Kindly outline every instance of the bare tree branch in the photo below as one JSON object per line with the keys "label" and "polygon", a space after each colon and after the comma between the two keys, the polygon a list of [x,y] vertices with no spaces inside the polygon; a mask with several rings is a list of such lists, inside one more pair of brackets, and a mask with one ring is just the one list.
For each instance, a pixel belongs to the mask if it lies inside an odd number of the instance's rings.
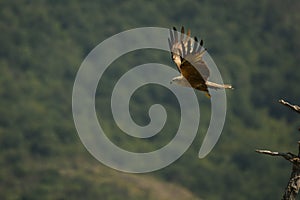
{"label": "bare tree branch", "polygon": [[299,113],[300,113],[300,106],[296,105],[293,105],[288,102],[287,102],[282,99],[278,101],[280,102],[278,103],[280,103],[289,107],[293,110]]}
{"label": "bare tree branch", "polygon": [[[295,200],[297,196],[300,189],[300,141],[298,141],[298,155],[288,152],[289,153],[274,152],[267,150],[256,150],[257,153],[266,154],[266,155],[275,156],[279,156],[284,158],[289,161],[293,164],[291,175],[288,183],[285,189],[284,196],[283,194],[282,200]],[[279,102],[280,103],[286,106],[299,113],[300,113],[300,106],[296,105],[293,105],[281,99]]]}
{"label": "bare tree branch", "polygon": [[[295,200],[299,191],[300,187],[300,158],[296,155],[292,153],[288,152],[289,153],[274,152],[267,150],[256,150],[257,153],[266,154],[266,155],[275,156],[280,156],[291,162],[293,165],[292,172],[288,183],[285,190],[282,200]],[[299,147],[300,150],[300,144],[298,141]]]}
{"label": "bare tree branch", "polygon": [[293,164],[297,164],[295,163],[299,162],[299,160],[298,156],[293,154],[294,153],[287,152],[289,153],[274,152],[267,150],[254,150],[258,153],[264,154],[272,156],[280,156],[293,163]]}

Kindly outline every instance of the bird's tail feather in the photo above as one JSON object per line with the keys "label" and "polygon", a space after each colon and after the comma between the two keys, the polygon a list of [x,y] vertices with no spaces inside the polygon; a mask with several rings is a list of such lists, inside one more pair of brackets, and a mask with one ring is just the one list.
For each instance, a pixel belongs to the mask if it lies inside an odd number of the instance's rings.
{"label": "bird's tail feather", "polygon": [[208,81],[206,81],[206,86],[207,84],[208,88],[217,89],[233,89],[233,87],[231,85],[227,84],[220,84]]}

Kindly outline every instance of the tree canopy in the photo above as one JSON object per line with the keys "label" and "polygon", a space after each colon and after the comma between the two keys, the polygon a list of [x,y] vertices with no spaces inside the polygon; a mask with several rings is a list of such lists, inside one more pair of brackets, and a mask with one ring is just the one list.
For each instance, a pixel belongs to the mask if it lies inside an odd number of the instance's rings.
{"label": "tree canopy", "polygon": [[[221,1],[211,0],[191,1],[121,1],[117,0],[85,1],[34,1],[30,0],[18,1],[2,0],[0,4],[0,126],[0,199],[7,199],[137,199],[165,199],[163,190],[152,196],[157,184],[166,189],[176,187],[184,199],[202,198],[207,199],[275,199],[280,197],[288,179],[284,172],[291,168],[283,161],[266,160],[253,152],[258,147],[290,152],[297,137],[295,127],[299,127],[299,120],[287,110],[278,105],[277,101],[282,98],[296,104],[300,94],[300,70],[299,66],[300,32],[300,1],[239,1],[235,0]],[[192,29],[192,34],[204,39],[204,44],[213,58],[222,74],[224,82],[232,84],[236,90],[227,92],[228,104],[226,123],[220,139],[213,151],[204,159],[198,160],[197,154],[210,117],[210,103],[203,94],[199,94],[201,110],[201,124],[197,137],[192,145],[180,159],[164,169],[146,175],[136,176],[128,176],[110,169],[97,162],[87,152],[80,141],[74,126],[71,107],[71,98],[73,83],[78,69],[85,56],[97,45],[108,37],[131,28],[153,26],[169,28],[183,26]],[[150,140],[134,139],[122,133],[114,122],[109,108],[111,91],[115,83],[121,75],[135,65],[150,62],[165,63],[175,67],[168,53],[152,50],[145,50],[138,53],[132,52],[115,61],[112,65],[121,69],[118,73],[109,69],[100,84],[106,84],[106,89],[97,90],[96,99],[97,112],[104,118],[102,123],[112,141],[120,146],[129,150],[145,152],[159,148],[171,140],[180,116],[178,105],[169,91],[162,87],[143,86],[132,97],[130,108],[133,119],[139,124],[149,124],[148,110],[151,105],[158,103],[164,105],[168,113],[168,122],[161,133]],[[145,181],[150,183],[150,187],[142,187]],[[125,179],[139,184],[126,184]],[[275,178],[270,182],[270,176]],[[288,140],[286,134],[291,136]]]}

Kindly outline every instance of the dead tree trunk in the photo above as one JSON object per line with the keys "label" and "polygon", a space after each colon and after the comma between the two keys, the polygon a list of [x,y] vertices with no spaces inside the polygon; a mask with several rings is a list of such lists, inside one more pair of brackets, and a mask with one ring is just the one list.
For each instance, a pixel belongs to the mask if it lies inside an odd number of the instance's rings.
{"label": "dead tree trunk", "polygon": [[[300,141],[298,141],[298,155],[289,152],[287,153],[274,152],[267,150],[256,150],[257,153],[260,153],[272,156],[280,156],[292,163],[292,170],[291,175],[283,196],[281,200],[295,200],[299,191],[300,187]],[[296,105],[292,105],[289,103],[283,100],[279,100],[279,104],[280,103],[289,107],[295,111],[299,113],[300,113],[300,107]]]}

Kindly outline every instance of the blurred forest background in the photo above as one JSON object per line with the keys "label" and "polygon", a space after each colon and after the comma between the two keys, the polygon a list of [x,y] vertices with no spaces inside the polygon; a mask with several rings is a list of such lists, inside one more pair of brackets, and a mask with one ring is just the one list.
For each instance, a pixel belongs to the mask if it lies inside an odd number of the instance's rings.
{"label": "blurred forest background", "polygon": [[[296,151],[300,120],[297,114],[278,104],[278,100],[282,98],[299,105],[300,89],[300,2],[289,0],[285,1],[277,0],[245,1],[232,0],[166,1],[162,0],[144,1],[103,0],[97,1],[48,1],[44,0],[36,1],[29,0],[17,1],[1,0],[0,5],[0,187],[0,199],[108,199],[207,199],[211,200],[224,199],[280,199],[289,178],[291,166],[282,160],[256,154],[254,150],[258,148],[282,151]],[[137,27],[154,26],[169,28],[182,25],[191,28],[193,34],[204,39],[205,46],[221,71],[224,82],[233,84],[235,90],[227,92],[228,104],[226,123],[221,137],[213,151],[204,159],[197,159],[198,151],[210,117],[210,103],[203,93],[199,94],[202,123],[196,139],[186,153],[172,165],[153,173],[141,175],[134,175],[117,172],[103,165],[92,157],[85,149],[78,136],[74,126],[71,107],[71,96],[74,79],[82,61],[93,48],[107,38],[122,31]],[[160,147],[170,141],[179,119],[178,105],[168,90],[157,86],[144,86],[135,93],[130,104],[131,113],[137,124],[147,124],[148,119],[146,114],[150,105],[160,103],[167,108],[169,122],[159,135],[149,140],[133,139],[120,132],[113,121],[109,108],[111,90],[116,80],[127,70],[136,65],[151,62],[165,63],[175,67],[170,58],[170,53],[152,50],[143,50],[125,55],[112,64],[119,69],[119,73],[109,69],[101,82],[108,86],[98,91],[96,97],[98,114],[103,116],[102,124],[111,140],[126,149],[146,152]]]}

